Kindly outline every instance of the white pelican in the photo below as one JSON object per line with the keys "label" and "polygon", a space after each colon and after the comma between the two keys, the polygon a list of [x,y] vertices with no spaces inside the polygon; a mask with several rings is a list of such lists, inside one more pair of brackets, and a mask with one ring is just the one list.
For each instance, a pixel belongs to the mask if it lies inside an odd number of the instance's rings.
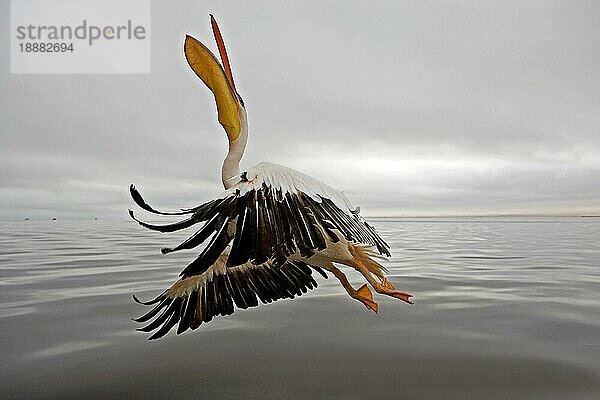
{"label": "white pelican", "polygon": [[154,225],[139,221],[129,209],[130,216],[146,228],[169,233],[204,221],[200,229],[177,247],[161,249],[164,253],[193,248],[211,238],[201,253],[181,272],[179,280],[151,301],[138,303],[156,306],[135,321],[142,322],[152,321],[139,331],[156,331],[149,339],[161,338],[178,323],[177,333],[196,328],[203,322],[209,322],[214,316],[232,314],[235,306],[243,309],[259,305],[257,298],[264,303],[300,295],[318,285],[311,275],[314,269],[326,278],[324,270],[333,273],[351,297],[363,303],[369,309],[377,313],[378,307],[366,283],[357,289],[353,288],[344,274],[335,264],[351,267],[360,273],[378,293],[394,297],[410,304],[412,295],[397,290],[385,277],[386,269],[372,258],[390,256],[389,247],[351,204],[344,194],[317,180],[287,167],[266,163],[261,163],[241,173],[239,165],[248,137],[246,110],[242,98],[237,92],[223,40],[215,19],[211,14],[212,29],[222,61],[222,65],[207,47],[191,36],[186,36],[184,48],[186,58],[191,68],[214,94],[219,120],[229,138],[229,151],[222,165],[222,181],[226,191],[208,203],[176,212],[160,212],[148,205],[132,184],[130,190],[134,202],[148,212],[165,215],[190,215],[187,219],[167,225]]}

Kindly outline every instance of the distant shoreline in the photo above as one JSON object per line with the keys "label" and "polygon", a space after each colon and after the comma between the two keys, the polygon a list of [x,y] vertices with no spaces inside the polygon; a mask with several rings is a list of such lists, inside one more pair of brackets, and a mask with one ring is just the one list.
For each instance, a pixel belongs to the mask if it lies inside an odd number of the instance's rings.
{"label": "distant shoreline", "polygon": [[[600,215],[588,214],[583,214],[579,215],[575,214],[510,214],[490,214],[474,215],[456,214],[434,215],[371,215],[367,214],[362,217],[369,219],[433,219],[438,218],[442,219],[455,218],[475,219],[480,218],[600,218]],[[25,223],[46,222],[52,222],[56,223],[62,221],[99,223],[103,222],[118,221],[124,222],[130,220],[118,217],[109,216],[107,217],[56,217],[40,218],[32,217],[14,218],[0,219],[1,222],[21,222]]]}

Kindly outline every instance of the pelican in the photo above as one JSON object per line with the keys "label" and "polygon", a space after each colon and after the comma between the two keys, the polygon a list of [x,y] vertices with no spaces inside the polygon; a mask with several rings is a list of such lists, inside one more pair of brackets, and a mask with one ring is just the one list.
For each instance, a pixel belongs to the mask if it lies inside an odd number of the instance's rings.
{"label": "pelican", "polygon": [[[240,172],[240,163],[249,136],[245,103],[237,91],[223,39],[215,18],[210,15],[212,29],[222,64],[206,46],[190,35],[185,35],[184,52],[188,64],[214,95],[219,121],[228,136],[229,150],[222,166],[221,178],[225,190],[213,199],[200,205],[173,212],[159,211],[148,204],[134,185],[130,185],[130,193],[135,203],[146,212],[163,215],[188,215],[185,219],[170,224],[158,225],[143,222],[129,209],[129,215],[143,227],[162,232],[172,232],[203,223],[195,233],[176,247],[161,249],[163,254],[195,247],[208,241],[200,254],[183,269],[178,280],[152,300],[143,302],[133,295],[135,302],[154,307],[134,321],[149,324],[137,330],[154,333],[148,339],[156,339],[165,335],[177,324],[177,335],[212,320],[215,316],[232,314],[235,308],[245,309],[284,298],[294,298],[318,286],[312,275],[314,271],[327,278],[327,271],[335,276],[349,295],[377,314],[378,308],[367,283],[378,293],[396,298],[410,304],[412,295],[398,290],[385,278],[387,270],[374,259],[390,257],[389,246],[378,234],[373,226],[366,222],[343,193],[309,176],[284,166],[264,162]],[[359,272],[367,282],[356,290],[338,266],[349,267]]]}

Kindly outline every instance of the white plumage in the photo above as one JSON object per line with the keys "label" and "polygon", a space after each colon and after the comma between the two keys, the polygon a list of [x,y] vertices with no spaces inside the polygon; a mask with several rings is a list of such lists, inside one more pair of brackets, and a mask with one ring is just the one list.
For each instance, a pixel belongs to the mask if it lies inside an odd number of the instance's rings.
{"label": "white plumage", "polygon": [[[296,170],[280,165],[267,162],[262,162],[248,170],[248,183],[255,187],[260,188],[263,183],[275,190],[280,190],[287,193],[295,193],[302,192],[309,196],[314,200],[320,202],[322,198],[328,198],[338,207],[349,214],[354,209],[349,199],[341,192],[322,182]],[[244,182],[239,182],[240,187],[245,187]]]}

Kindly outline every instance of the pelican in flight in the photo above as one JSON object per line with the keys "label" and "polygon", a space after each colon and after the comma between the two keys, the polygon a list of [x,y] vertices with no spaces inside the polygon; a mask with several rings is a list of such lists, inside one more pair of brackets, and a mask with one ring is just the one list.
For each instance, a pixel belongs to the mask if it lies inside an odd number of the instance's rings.
{"label": "pelican in flight", "polygon": [[208,241],[198,257],[183,269],[178,280],[154,299],[143,303],[134,296],[135,302],[154,307],[134,321],[148,324],[138,330],[146,332],[155,331],[148,339],[164,337],[176,324],[178,334],[212,320],[216,316],[233,314],[235,307],[244,309],[285,298],[295,298],[318,286],[311,273],[315,271],[327,278],[327,271],[335,276],[349,295],[377,314],[378,307],[366,283],[356,290],[336,265],[349,267],[359,272],[377,293],[390,296],[411,304],[410,294],[397,290],[385,277],[386,269],[374,259],[390,257],[389,247],[372,226],[364,220],[343,193],[311,177],[284,166],[263,162],[241,172],[240,165],[248,137],[246,107],[236,88],[224,42],[215,19],[211,14],[211,25],[222,64],[206,46],[193,37],[186,35],[184,47],[185,56],[190,67],[214,95],[219,121],[228,136],[229,150],[223,163],[221,176],[225,191],[207,203],[173,212],[159,211],[149,205],[134,186],[130,185],[130,193],[136,204],[147,212],[163,215],[188,215],[185,219],[170,224],[156,225],[141,221],[129,210],[131,217],[144,227],[161,232],[172,232],[202,223],[199,229],[185,241],[175,247],[162,249],[163,254],[195,247]]}

